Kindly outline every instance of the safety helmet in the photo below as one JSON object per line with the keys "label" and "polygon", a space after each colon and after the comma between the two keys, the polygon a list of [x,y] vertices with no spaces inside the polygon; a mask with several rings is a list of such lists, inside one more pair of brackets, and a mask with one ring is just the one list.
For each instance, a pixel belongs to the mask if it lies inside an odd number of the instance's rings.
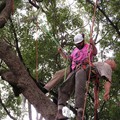
{"label": "safety helmet", "polygon": [[83,41],[84,39],[82,34],[77,34],[76,36],[75,34],[74,40],[74,44],[77,44]]}

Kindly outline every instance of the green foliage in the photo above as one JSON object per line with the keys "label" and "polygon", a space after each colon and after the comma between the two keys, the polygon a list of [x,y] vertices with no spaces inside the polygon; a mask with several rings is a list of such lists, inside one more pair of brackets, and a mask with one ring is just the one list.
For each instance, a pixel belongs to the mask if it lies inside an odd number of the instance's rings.
{"label": "green foliage", "polygon": [[[9,112],[13,114],[15,118],[19,118],[20,115],[21,117],[21,106],[20,106],[22,101],[20,97],[16,98],[15,97],[11,88],[7,82],[1,81],[0,85],[1,87],[0,92],[0,96],[2,100],[2,102],[5,106],[8,111]],[[0,107],[1,108],[0,115],[0,119],[6,118],[6,116],[7,114],[1,104]]]}
{"label": "green foliage", "polygon": [[[74,4],[66,5],[64,0],[43,0],[43,2],[39,4],[40,6],[40,10],[33,9],[31,5],[21,0],[15,0],[15,13],[13,17],[12,15],[12,19],[15,29],[16,33],[20,51],[26,66],[29,70],[30,74],[35,78],[36,60],[36,43],[34,35],[37,31],[38,58],[39,68],[38,74],[39,72],[39,81],[45,83],[49,81],[55,71],[65,67],[66,63],[61,58],[57,51],[57,45],[54,40],[56,40],[69,54],[73,47],[73,40],[74,34],[80,32],[84,32],[86,35],[86,39],[90,40],[89,39],[89,35],[90,33],[89,28],[91,25],[92,17],[94,12],[92,4],[83,0],[78,0],[74,1],[75,5],[74,8]],[[104,15],[104,14],[97,9],[96,13],[95,28],[93,32],[93,36],[95,37],[99,36],[96,41],[96,43],[99,43],[101,47],[99,53],[106,51],[108,54],[110,49],[114,51],[114,56],[117,61],[118,66],[116,71],[114,72],[112,86],[110,95],[111,97],[109,101],[105,103],[104,108],[99,112],[99,116],[100,120],[118,120],[120,112],[119,114],[120,109],[117,105],[120,101],[120,96],[119,98],[120,92],[120,79],[119,75],[120,71],[120,53],[118,52],[120,49],[120,42],[119,35],[116,30],[116,27],[120,32],[120,24],[119,20],[120,16],[119,10],[120,0],[115,0],[109,1],[103,0],[105,1],[100,1],[99,5],[100,9],[104,12],[113,23],[115,26],[114,28],[109,21]],[[14,98],[13,92],[10,86],[2,81],[0,81],[0,84],[3,86],[1,90],[1,97],[8,110],[12,110],[15,116],[16,117],[20,116],[21,112],[21,107],[19,106],[21,103],[21,98]],[[15,37],[13,33],[13,28],[11,25],[10,21],[8,21],[5,27],[0,30],[0,38],[3,38],[9,40],[8,42],[10,43],[18,56],[15,46]],[[86,110],[87,111],[87,115],[89,119],[93,119],[94,109],[92,100],[88,97],[88,102]],[[104,91],[102,86],[100,89],[100,108],[103,104],[103,97]],[[0,107],[1,111],[0,110],[0,115],[1,119],[7,115],[1,105]],[[88,23],[87,27],[82,27],[86,24],[86,20]],[[3,96],[2,91],[6,91]],[[92,90],[90,89],[91,94],[93,95]],[[38,26],[36,25],[36,21],[38,22]],[[6,67],[4,64],[2,68]],[[23,10],[25,12],[20,12]]]}

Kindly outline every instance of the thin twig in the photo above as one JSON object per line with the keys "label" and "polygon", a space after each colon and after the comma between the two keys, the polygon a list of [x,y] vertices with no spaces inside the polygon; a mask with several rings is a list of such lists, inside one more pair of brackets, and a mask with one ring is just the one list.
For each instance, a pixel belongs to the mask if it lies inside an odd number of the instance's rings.
{"label": "thin twig", "polygon": [[17,119],[13,117],[7,109],[5,105],[3,103],[1,97],[0,99],[0,103],[10,118],[14,120],[18,120]]}

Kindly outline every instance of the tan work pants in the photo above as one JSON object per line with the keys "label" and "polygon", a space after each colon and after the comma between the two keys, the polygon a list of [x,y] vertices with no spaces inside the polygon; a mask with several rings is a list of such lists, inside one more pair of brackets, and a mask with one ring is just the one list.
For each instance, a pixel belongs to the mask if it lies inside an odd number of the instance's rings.
{"label": "tan work pants", "polygon": [[54,88],[57,84],[64,80],[64,77],[68,78],[67,77],[70,72],[70,67],[67,67],[67,68],[60,70],[55,73],[52,78],[52,79],[43,87],[49,91]]}

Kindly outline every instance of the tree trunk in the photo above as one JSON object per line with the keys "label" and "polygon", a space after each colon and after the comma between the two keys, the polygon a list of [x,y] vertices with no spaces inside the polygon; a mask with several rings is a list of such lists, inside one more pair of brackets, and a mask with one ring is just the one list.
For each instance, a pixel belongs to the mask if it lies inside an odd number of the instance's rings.
{"label": "tree trunk", "polygon": [[39,113],[47,120],[54,120],[56,112],[57,112],[57,106],[45,96],[37,86],[36,84],[30,76],[25,67],[12,49],[10,45],[8,45],[5,41],[1,40],[0,41],[0,58],[5,62],[8,67],[10,71],[8,72],[3,72],[1,75],[3,78],[11,84],[13,84],[20,89],[25,98],[35,107],[38,112]]}

